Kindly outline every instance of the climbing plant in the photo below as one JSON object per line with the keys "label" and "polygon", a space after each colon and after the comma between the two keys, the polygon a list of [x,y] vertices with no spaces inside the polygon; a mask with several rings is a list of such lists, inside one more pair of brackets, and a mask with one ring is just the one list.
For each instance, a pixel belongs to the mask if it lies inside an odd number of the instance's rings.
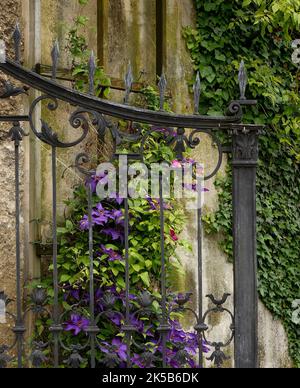
{"label": "climbing plant", "polygon": [[[96,193],[96,187],[108,185],[108,174],[95,172],[75,188],[71,196],[66,202],[65,222],[58,229],[59,240],[58,255],[59,285],[59,299],[64,312],[62,316],[64,332],[62,336],[64,347],[61,352],[62,366],[87,368],[86,346],[87,332],[91,319],[89,305],[91,296],[89,292],[90,264],[89,243],[89,227],[91,222],[93,226],[93,252],[95,299],[94,304],[99,332],[97,336],[96,356],[97,366],[114,368],[127,366],[127,346],[122,329],[124,325],[124,310],[126,301],[125,284],[125,236],[124,199],[120,198],[117,193],[110,198],[101,200]],[[178,307],[188,302],[190,296],[171,286],[173,277],[178,277],[182,270],[180,260],[176,252],[179,246],[190,251],[190,245],[179,237],[184,227],[186,221],[183,209],[174,198],[163,202],[158,199],[146,195],[140,198],[128,200],[129,204],[130,308],[130,323],[135,329],[135,340],[132,345],[131,365],[135,368],[143,368],[162,366],[162,349],[161,340],[158,330],[162,316],[160,287],[161,275],[161,229],[160,210],[163,205],[165,211],[164,234],[164,242],[167,273],[166,282],[168,291],[167,304],[168,310],[174,311],[167,316],[171,329],[167,339],[167,363],[169,367],[197,367],[196,358],[199,347],[199,339],[196,332],[184,330],[181,324],[182,310]],[[90,53],[84,53],[87,48],[86,39],[82,31],[87,25],[88,19],[82,15],[75,19],[69,34],[68,50],[72,59],[75,89],[85,92],[88,84],[87,72]],[[168,142],[172,133],[170,129],[156,127],[156,132],[143,143],[145,165],[149,166],[153,163],[167,162],[171,165],[177,157]],[[159,110],[160,104],[159,94],[152,86],[145,86],[141,93],[141,106],[154,110]],[[46,329],[48,317],[42,312],[36,322],[34,337],[35,343],[47,342],[49,334]],[[37,293],[42,289],[48,290],[48,303],[52,305],[53,293],[51,273],[53,269],[51,264],[48,275],[43,281],[31,285]],[[139,152],[142,146],[141,140],[131,144],[124,144],[122,150],[123,155],[126,151]],[[97,66],[99,77],[95,77],[95,89],[108,78],[101,67]],[[92,215],[88,217],[88,185],[92,191]],[[95,171],[99,163],[108,161],[100,155],[96,163],[93,167]],[[124,131],[128,130],[128,123],[120,121],[119,125]],[[41,366],[41,358],[32,359],[34,366]],[[47,366],[47,358],[42,356],[42,366]],[[141,129],[146,134],[150,126],[145,126]],[[88,1],[78,1],[83,7]],[[208,349],[203,343],[203,351],[208,353]],[[191,159],[186,159],[185,163],[192,163]],[[169,110],[167,102],[165,110]]]}
{"label": "climbing plant", "polygon": [[[295,0],[233,0],[194,0],[197,19],[196,28],[187,27],[183,32],[196,71],[200,71],[202,79],[202,102],[201,113],[220,114],[225,103],[237,96],[237,85],[234,76],[242,59],[245,61],[249,76],[248,97],[259,100],[257,106],[245,110],[244,121],[252,123],[266,124],[266,130],[260,141],[260,157],[257,187],[259,287],[260,297],[274,316],[282,320],[289,339],[290,354],[296,366],[300,368],[300,330],[299,321],[300,271],[299,237],[300,233],[300,177],[299,164],[300,160],[299,77],[298,69],[291,61],[292,51],[290,42],[297,37],[300,24],[300,0]],[[226,177],[219,177],[216,181],[220,205],[217,213],[205,215],[206,232],[212,234],[220,233],[223,237],[221,244],[223,250],[232,258],[232,217],[231,196],[232,184],[230,167]]]}
{"label": "climbing plant", "polygon": [[[83,92],[87,92],[89,83],[88,80],[88,65],[91,54],[91,50],[88,49],[87,34],[89,27],[89,18],[85,14],[84,7],[88,4],[89,0],[78,0],[78,3],[81,8],[80,16],[74,17],[73,22],[68,31],[68,39],[66,48],[72,60],[72,75],[74,78],[74,84],[75,88]],[[103,68],[99,64],[96,60],[95,79],[95,95],[107,98],[109,93],[110,79],[105,73]]]}

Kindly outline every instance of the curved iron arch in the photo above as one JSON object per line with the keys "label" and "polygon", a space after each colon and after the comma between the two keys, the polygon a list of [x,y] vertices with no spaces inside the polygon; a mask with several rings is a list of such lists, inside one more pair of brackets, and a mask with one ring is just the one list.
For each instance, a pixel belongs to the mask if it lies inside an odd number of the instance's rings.
{"label": "curved iron arch", "polygon": [[112,102],[79,92],[61,85],[52,80],[49,80],[27,69],[15,62],[7,59],[6,63],[0,63],[0,70],[11,76],[24,84],[55,98],[86,109],[98,112],[102,114],[126,120],[139,122],[147,124],[187,128],[198,129],[215,128],[226,129],[230,129],[232,124],[236,124],[241,123],[242,116],[241,107],[238,101],[230,104],[232,116],[226,116],[214,117],[198,115],[180,115],[163,112],[156,112],[126,105]]}

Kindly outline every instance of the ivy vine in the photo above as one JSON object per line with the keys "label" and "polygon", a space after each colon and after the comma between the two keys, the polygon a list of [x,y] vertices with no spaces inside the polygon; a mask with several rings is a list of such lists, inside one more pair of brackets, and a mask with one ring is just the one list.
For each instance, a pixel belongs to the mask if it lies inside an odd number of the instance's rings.
{"label": "ivy vine", "polygon": [[[246,110],[244,120],[251,123],[266,124],[266,134],[260,138],[260,156],[257,187],[258,227],[259,293],[263,302],[275,317],[282,320],[289,339],[290,354],[296,367],[300,367],[300,328],[299,323],[300,267],[299,241],[300,231],[300,175],[299,171],[300,151],[300,126],[299,113],[300,99],[298,87],[299,79],[298,69],[291,61],[292,52],[291,45],[292,40],[299,37],[298,33],[300,22],[300,0],[294,0],[215,0],[194,0],[197,17],[196,28],[187,27],[183,32],[196,71],[200,70],[202,78],[202,103],[201,112],[205,114],[219,114],[227,101],[237,97],[237,87],[234,75],[242,58],[245,62],[249,75],[249,84],[248,97],[258,99],[258,106]],[[232,260],[232,217],[231,194],[232,186],[231,171],[229,167],[227,177],[219,177],[216,182],[219,194],[219,210],[214,214],[205,216],[206,232],[212,234],[220,233],[223,237],[221,244],[222,248]]]}

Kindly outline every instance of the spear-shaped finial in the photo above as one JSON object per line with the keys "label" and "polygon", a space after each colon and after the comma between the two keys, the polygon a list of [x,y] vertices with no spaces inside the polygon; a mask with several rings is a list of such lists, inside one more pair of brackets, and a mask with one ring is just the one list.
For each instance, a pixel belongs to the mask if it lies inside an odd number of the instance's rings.
{"label": "spear-shaped finial", "polygon": [[162,73],[158,84],[160,96],[160,110],[162,111],[164,110],[165,94],[167,85],[167,81],[164,73]]}
{"label": "spear-shaped finial", "polygon": [[88,66],[89,74],[89,93],[92,95],[94,95],[95,89],[95,81],[96,63],[95,58],[94,51],[91,51],[91,53]]}
{"label": "spear-shaped finial", "polygon": [[22,37],[19,24],[17,21],[16,26],[13,35],[14,44],[15,54],[15,61],[18,63],[20,63],[21,50],[20,49],[21,41]]}
{"label": "spear-shaped finial", "polygon": [[200,99],[201,93],[201,82],[199,70],[197,73],[196,80],[193,86],[194,96],[194,114],[199,114]]}
{"label": "spear-shaped finial", "polygon": [[239,80],[240,94],[240,99],[242,100],[246,100],[246,90],[248,82],[248,79],[247,70],[246,70],[244,61],[242,59],[240,66],[238,80]]}
{"label": "spear-shaped finial", "polygon": [[54,44],[53,48],[51,52],[52,64],[52,79],[55,80],[57,76],[57,72],[59,59],[60,52],[59,48],[59,44],[57,40],[56,40]]}
{"label": "spear-shaped finial", "polygon": [[0,40],[0,63],[5,63],[6,61],[6,46],[4,41],[2,40]]}
{"label": "spear-shaped finial", "polygon": [[127,73],[125,77],[125,96],[124,100],[125,104],[128,104],[129,100],[129,98],[133,82],[133,74],[132,69],[131,62],[129,62],[128,69]]}

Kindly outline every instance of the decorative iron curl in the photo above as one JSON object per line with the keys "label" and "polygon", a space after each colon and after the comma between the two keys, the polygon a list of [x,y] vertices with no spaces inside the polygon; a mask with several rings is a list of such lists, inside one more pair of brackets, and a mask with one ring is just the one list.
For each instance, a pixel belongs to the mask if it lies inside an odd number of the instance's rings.
{"label": "decorative iron curl", "polygon": [[[221,143],[217,136],[213,132],[212,130],[204,129],[194,129],[188,137],[184,128],[178,128],[176,134],[173,129],[174,134],[172,137],[171,134],[172,129],[167,129],[166,132],[169,133],[167,140],[168,145],[173,146],[179,160],[184,160],[183,156],[184,152],[188,149],[194,149],[201,144],[201,139],[197,135],[202,133],[210,136],[213,142],[216,146],[218,151],[218,161],[216,166],[212,173],[204,177],[205,182],[215,176],[220,169],[222,165],[223,159],[223,148]],[[149,136],[154,133],[160,133],[161,129],[153,127],[146,132],[142,138],[140,150],[140,153],[143,154],[145,147],[146,142]],[[193,178],[197,180],[197,174],[193,173]]]}
{"label": "decorative iron curl", "polygon": [[9,81],[4,81],[2,91],[1,89],[0,95],[0,99],[7,99],[11,97],[15,97],[22,94],[28,94],[29,87],[25,86],[21,87],[18,87],[13,84]]}
{"label": "decorative iron curl", "polygon": [[33,116],[36,108],[38,104],[44,101],[48,100],[47,108],[51,111],[56,111],[59,105],[58,100],[50,95],[45,95],[38,98],[31,104],[29,115],[29,120],[31,128],[34,133],[40,140],[49,145],[53,147],[64,148],[70,148],[75,146],[81,143],[85,139],[88,134],[89,128],[88,118],[84,115],[87,113],[92,113],[79,109],[72,113],[69,120],[70,123],[73,128],[77,129],[81,127],[83,132],[80,138],[72,142],[67,143],[61,142],[58,138],[58,134],[54,132],[52,128],[43,120],[41,120],[41,128],[40,132],[35,126]]}
{"label": "decorative iron curl", "polygon": [[143,129],[140,123],[130,122],[129,130],[133,132],[135,131],[135,133],[127,133],[123,131],[119,130],[119,128],[118,124],[112,123],[108,123],[107,121],[107,125],[117,146],[118,146],[125,142],[129,142],[132,143],[137,141],[141,139],[142,137],[142,131]]}
{"label": "decorative iron curl", "polygon": [[[152,296],[149,292],[145,291],[141,292],[137,299],[137,300],[139,307],[133,314],[132,317],[135,318],[139,318],[143,315],[148,318],[152,316],[156,318],[159,318],[159,314],[153,310],[152,305],[153,307],[153,302],[158,300],[158,299]],[[131,331],[132,337],[131,339],[133,344],[140,350],[145,350],[145,347],[140,345],[136,342],[133,334],[137,332],[137,330],[135,329]],[[161,333],[158,341],[158,345],[161,341],[162,337]]]}
{"label": "decorative iron curl", "polygon": [[77,155],[75,161],[75,167],[79,172],[88,177],[92,177],[95,173],[95,171],[93,170],[88,170],[81,166],[84,164],[92,163],[91,162],[90,156],[86,153],[81,153]]}
{"label": "decorative iron curl", "polygon": [[[70,310],[65,311],[60,315],[59,320],[60,323],[63,328],[63,323],[66,322],[66,318],[69,314],[76,313],[84,313],[85,311],[82,305],[81,306],[82,302],[70,306]],[[62,337],[62,331],[59,336],[59,341],[62,348],[67,351],[70,352],[73,350],[73,346],[67,347],[64,343]],[[87,349],[89,345],[89,338],[86,343],[87,344],[81,345],[75,345],[77,350],[80,351]]]}
{"label": "decorative iron curl", "polygon": [[[208,175],[204,176],[204,181],[206,181],[210,179],[216,175],[220,169],[222,165],[223,159],[223,148],[221,143],[217,136],[210,130],[205,130],[197,129],[193,131],[192,131],[189,137],[189,148],[194,149],[201,144],[201,140],[197,135],[201,133],[204,134],[209,135],[211,138],[218,151],[218,161],[216,166],[214,170]],[[197,175],[193,173],[193,178],[197,180]]]}
{"label": "decorative iron curl", "polygon": [[234,116],[243,118],[242,117],[243,113],[241,103],[237,101],[232,101],[228,107],[227,110],[227,115],[230,116]]}
{"label": "decorative iron curl", "polygon": [[96,129],[100,140],[104,142],[105,140],[106,129],[109,128],[110,123],[109,122],[104,116],[98,112],[94,111],[90,111],[92,112],[88,112],[92,115],[92,124]]}

